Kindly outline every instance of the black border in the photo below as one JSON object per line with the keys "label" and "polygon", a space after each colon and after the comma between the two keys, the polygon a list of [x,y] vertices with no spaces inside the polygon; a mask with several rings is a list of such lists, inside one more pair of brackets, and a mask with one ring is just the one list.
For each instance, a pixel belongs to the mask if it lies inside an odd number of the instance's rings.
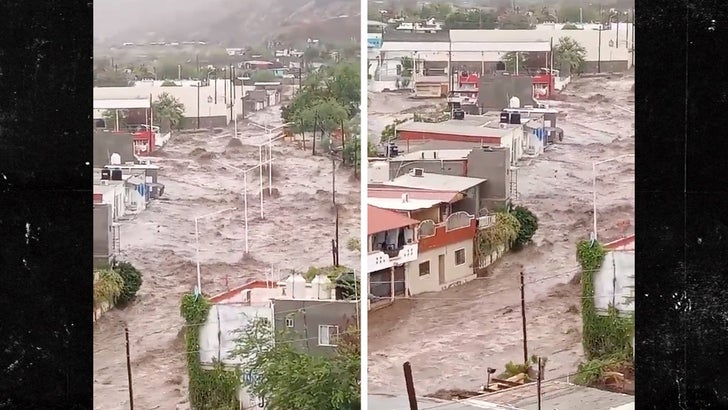
{"label": "black border", "polygon": [[636,224],[637,229],[636,324],[636,409],[709,409],[728,408],[728,380],[722,365],[728,358],[728,248],[728,190],[725,153],[728,146],[723,118],[728,111],[726,75],[728,42],[728,3],[715,1],[638,0],[636,6],[637,13],[636,114]]}
{"label": "black border", "polygon": [[[88,1],[4,0],[0,9],[0,173],[0,312],[0,409],[93,409],[92,322],[92,257],[92,190],[91,169],[92,147],[90,111],[92,106],[92,6]],[[26,239],[26,222],[30,223],[30,237]]]}

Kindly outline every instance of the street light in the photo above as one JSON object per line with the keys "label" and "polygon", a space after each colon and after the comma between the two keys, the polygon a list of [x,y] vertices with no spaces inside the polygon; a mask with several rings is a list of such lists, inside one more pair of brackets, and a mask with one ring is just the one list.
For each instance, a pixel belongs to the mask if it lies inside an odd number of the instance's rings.
{"label": "street light", "polygon": [[[211,115],[211,105],[213,101],[213,97],[212,96],[208,96],[207,100],[208,104],[208,121],[210,121]],[[212,122],[209,123],[212,124]]]}
{"label": "street light", "polygon": [[596,242],[597,238],[597,215],[596,192],[596,169],[597,165],[598,165],[628,157],[633,157],[635,154],[625,154],[616,157],[592,163],[593,183],[593,237]]}
{"label": "street light", "polygon": [[196,253],[196,260],[197,282],[197,288],[199,293],[202,294],[201,283],[200,255],[199,238],[199,220],[237,209],[238,208],[228,208],[196,217],[194,218],[195,226]]}

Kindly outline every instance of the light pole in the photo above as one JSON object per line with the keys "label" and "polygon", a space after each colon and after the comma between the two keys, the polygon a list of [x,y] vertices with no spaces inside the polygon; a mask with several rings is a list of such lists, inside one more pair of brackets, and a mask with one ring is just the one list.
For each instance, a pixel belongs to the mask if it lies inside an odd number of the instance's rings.
{"label": "light pole", "polygon": [[[293,123],[288,122],[272,128],[268,128],[268,126],[259,124],[251,121],[249,124],[264,130],[268,136],[268,145],[269,185],[269,195],[272,195],[272,147],[273,137],[272,132],[278,129],[288,126],[292,125]],[[259,161],[262,161],[262,155],[260,151],[263,144],[259,144]],[[262,192],[262,184],[261,186],[261,194]],[[262,179],[262,173],[261,175],[261,181]]]}
{"label": "light pole", "polygon": [[[248,169],[247,170],[239,168],[219,160],[212,160],[219,164],[237,171],[243,174],[244,181],[244,189],[243,193],[244,201],[244,215],[245,237],[245,253],[248,253],[249,249],[248,234],[248,225],[247,202],[247,173],[254,170],[259,167],[262,167],[263,164],[259,164]],[[261,192],[261,216],[263,216],[263,208],[262,189]]]}
{"label": "light pole", "polygon": [[593,185],[593,235],[595,242],[597,239],[597,214],[596,191],[596,179],[597,175],[596,173],[596,169],[598,165],[628,157],[633,157],[635,154],[625,154],[616,157],[592,163]]}
{"label": "light pole", "polygon": [[194,218],[195,226],[196,253],[196,262],[197,284],[198,293],[202,294],[201,283],[200,253],[199,240],[199,220],[237,209],[238,208],[228,208],[196,217]]}

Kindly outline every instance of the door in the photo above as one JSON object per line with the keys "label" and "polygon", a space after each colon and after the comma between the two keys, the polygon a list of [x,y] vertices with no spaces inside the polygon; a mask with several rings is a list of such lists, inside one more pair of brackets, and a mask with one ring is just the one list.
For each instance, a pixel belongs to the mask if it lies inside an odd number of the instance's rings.
{"label": "door", "polygon": [[445,283],[445,255],[439,255],[438,258],[438,266],[439,284],[442,285]]}

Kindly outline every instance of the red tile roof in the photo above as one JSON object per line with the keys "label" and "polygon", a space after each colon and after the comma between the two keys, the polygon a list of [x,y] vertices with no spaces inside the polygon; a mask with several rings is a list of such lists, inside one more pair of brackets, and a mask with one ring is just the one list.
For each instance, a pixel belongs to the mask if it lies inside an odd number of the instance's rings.
{"label": "red tile roof", "polygon": [[368,188],[368,197],[377,198],[401,198],[402,195],[406,193],[410,199],[427,200],[438,200],[444,203],[452,203],[462,199],[463,195],[456,191],[434,191],[417,189],[399,188]]}
{"label": "red tile roof", "polygon": [[408,217],[404,214],[368,205],[368,235],[372,235],[377,233],[408,226],[419,224],[419,221]]}

